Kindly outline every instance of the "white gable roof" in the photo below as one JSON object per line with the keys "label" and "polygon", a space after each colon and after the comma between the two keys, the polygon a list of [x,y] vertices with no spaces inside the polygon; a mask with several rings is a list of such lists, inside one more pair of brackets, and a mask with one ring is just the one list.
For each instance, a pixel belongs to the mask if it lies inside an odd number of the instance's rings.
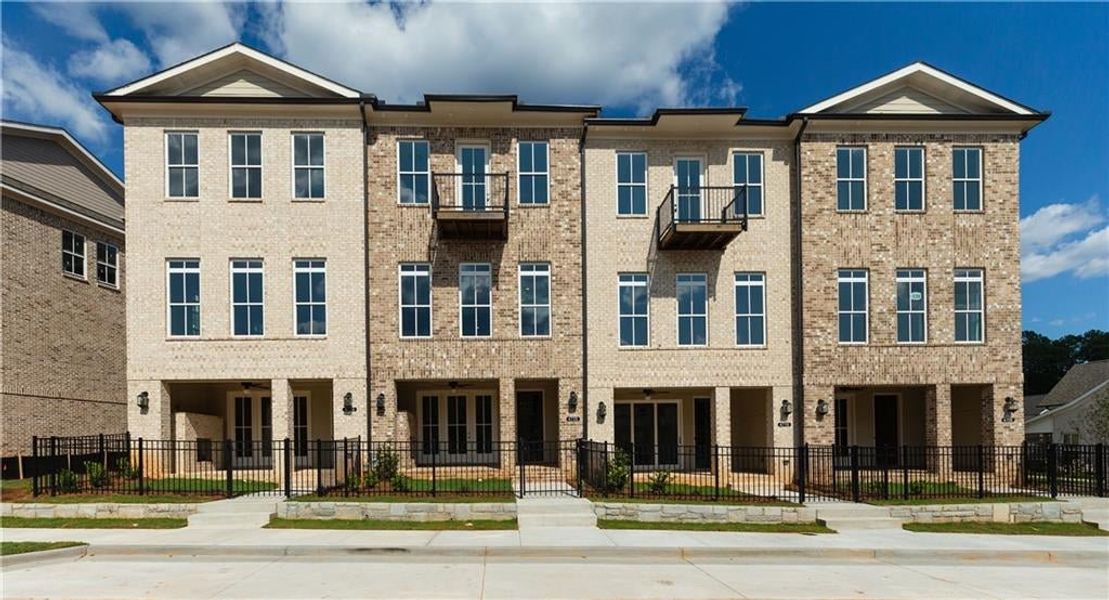
{"label": "white gable roof", "polygon": [[802,115],[820,113],[861,113],[938,114],[952,113],[975,114],[1038,115],[1037,111],[996,94],[922,62],[916,62],[798,111]]}

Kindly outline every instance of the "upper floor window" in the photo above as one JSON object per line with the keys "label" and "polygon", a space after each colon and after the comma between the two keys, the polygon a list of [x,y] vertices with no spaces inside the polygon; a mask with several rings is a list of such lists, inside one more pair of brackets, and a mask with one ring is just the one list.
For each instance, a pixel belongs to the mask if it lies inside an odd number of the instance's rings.
{"label": "upper floor window", "polygon": [[765,346],[765,275],[761,273],[735,273],[735,299],[736,343],[741,346]]}
{"label": "upper floor window", "polygon": [[761,216],[763,212],[763,153],[747,152],[738,152],[733,154],[734,172],[734,186],[742,186],[746,194],[747,214],[754,216]]}
{"label": "upper floor window", "polygon": [[618,152],[616,156],[617,164],[617,185],[618,215],[626,216],[633,215],[646,215],[647,175],[647,154],[642,152]]}
{"label": "upper floor window", "polygon": [[954,302],[955,324],[955,342],[961,342],[978,343],[983,341],[983,313],[984,277],[982,269],[956,269],[954,273]]}
{"label": "upper floor window", "polygon": [[543,141],[523,142],[518,143],[518,200],[520,204],[549,204],[549,147],[548,142]]}
{"label": "upper floor window", "polygon": [[400,337],[405,338],[431,337],[431,286],[430,265],[425,263],[403,264],[399,266],[400,280]]}
{"label": "upper floor window", "polygon": [[700,273],[692,274],[677,274],[678,333],[678,346],[701,346],[707,344],[707,275]]}
{"label": "upper floor window", "polygon": [[198,149],[198,136],[196,132],[166,132],[167,189],[167,196],[173,198],[198,198],[198,174],[199,170]]}
{"label": "upper floor window", "polygon": [[460,291],[461,335],[465,337],[487,337],[491,335],[491,287],[492,281],[490,264],[486,263],[475,264],[468,263],[460,265]]}
{"label": "upper floor window", "polygon": [[920,147],[896,147],[895,152],[895,172],[894,176],[895,196],[895,209],[901,211],[924,211],[924,149]]}
{"label": "upper floor window", "polygon": [[978,211],[982,209],[982,158],[981,149],[976,147],[955,147],[953,151],[953,173],[954,211]]}
{"label": "upper floor window", "polygon": [[196,259],[175,259],[167,261],[168,328],[170,336],[200,336],[200,261]]}
{"label": "upper floor window", "polygon": [[923,343],[926,339],[927,318],[926,320],[927,298],[926,271],[920,269],[898,269],[896,273],[896,295],[897,339],[898,343]]}
{"label": "upper floor window", "polygon": [[648,275],[644,273],[619,274],[618,294],[620,346],[646,346],[649,342],[649,300]]}
{"label": "upper floor window", "polygon": [[327,334],[326,287],[326,262],[321,259],[296,259],[294,263],[294,303],[296,335],[321,336]]}
{"label": "upper floor window", "polygon": [[118,287],[118,250],[116,246],[102,242],[97,242],[97,279],[99,283],[112,287]]}
{"label": "upper floor window", "polygon": [[425,204],[429,203],[430,185],[429,150],[429,142],[422,140],[399,140],[398,145],[398,180],[399,200],[400,204]]}
{"label": "upper floor window", "polygon": [[840,343],[866,343],[868,335],[868,271],[859,269],[843,269],[838,272],[838,338]]}
{"label": "upper floor window", "polygon": [[262,134],[257,132],[230,134],[231,160],[231,198],[262,198],[262,153],[261,148]]}
{"label": "upper floor window", "polygon": [[86,266],[85,245],[85,237],[79,234],[72,232],[63,230],[62,235],[62,269],[64,273],[84,279]]}
{"label": "upper floor window", "polygon": [[861,211],[866,210],[866,147],[838,147],[836,151],[837,187],[837,211]]}
{"label": "upper floor window", "polygon": [[231,260],[232,315],[233,327],[233,334],[237,336],[260,336],[264,334],[263,266],[263,262],[259,260],[237,260]]}
{"label": "upper floor window", "polygon": [[293,165],[294,199],[319,199],[325,197],[325,168],[324,135],[320,133],[294,133],[292,137],[293,143]]}
{"label": "upper floor window", "polygon": [[519,272],[520,294],[521,336],[527,337],[540,336],[550,336],[551,303],[550,298],[550,265],[546,263],[526,263],[520,265]]}

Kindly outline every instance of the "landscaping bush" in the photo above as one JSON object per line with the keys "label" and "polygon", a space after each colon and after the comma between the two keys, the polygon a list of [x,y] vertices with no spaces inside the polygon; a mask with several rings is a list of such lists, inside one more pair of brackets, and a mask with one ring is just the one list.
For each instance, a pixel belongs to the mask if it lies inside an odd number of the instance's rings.
{"label": "landscaping bush", "polygon": [[663,495],[667,493],[672,475],[671,471],[658,471],[648,476],[648,491],[653,494]]}
{"label": "landscaping bush", "polygon": [[378,474],[372,470],[362,474],[360,485],[366,489],[375,489],[379,482]]}
{"label": "landscaping bush", "polygon": [[910,495],[916,496],[920,496],[924,494],[926,487],[926,483],[918,480],[919,481],[912,481],[909,486],[909,491]]}
{"label": "landscaping bush", "polygon": [[392,491],[401,493],[410,491],[411,487],[409,479],[402,475],[396,475],[391,481]]}
{"label": "landscaping bush", "polygon": [[378,481],[394,481],[398,476],[400,458],[399,454],[394,450],[390,448],[386,448],[378,452],[373,469],[373,473]]}
{"label": "landscaping bush", "polygon": [[630,471],[630,457],[626,451],[617,448],[612,458],[608,463],[606,472],[605,491],[610,493],[623,491],[628,482]]}
{"label": "landscaping bush", "polygon": [[116,471],[123,477],[131,480],[138,479],[140,475],[140,471],[138,467],[132,466],[129,457],[124,456],[118,459],[116,463]]}
{"label": "landscaping bush", "polygon": [[83,463],[85,471],[89,478],[89,484],[96,488],[102,488],[108,485],[109,481],[109,474],[99,462],[87,461]]}
{"label": "landscaping bush", "polygon": [[67,493],[77,492],[79,488],[77,475],[71,469],[63,469],[56,475],[56,484],[58,492]]}

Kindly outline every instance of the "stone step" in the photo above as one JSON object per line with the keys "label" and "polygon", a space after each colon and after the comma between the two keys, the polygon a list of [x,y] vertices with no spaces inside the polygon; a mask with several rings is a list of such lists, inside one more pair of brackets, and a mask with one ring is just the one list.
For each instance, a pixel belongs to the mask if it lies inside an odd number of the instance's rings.
{"label": "stone step", "polygon": [[517,501],[517,513],[521,515],[534,514],[593,514],[593,504],[587,500],[572,498],[525,498]]}
{"label": "stone step", "polygon": [[555,513],[553,514],[536,514],[518,515],[518,524],[521,529],[546,528],[571,527],[596,527],[597,521],[595,514],[581,514]]}
{"label": "stone step", "polygon": [[260,528],[269,523],[271,513],[253,512],[255,513],[197,513],[188,517],[188,528],[229,529],[255,529]]}
{"label": "stone step", "polygon": [[1083,521],[1096,524],[1100,529],[1109,530],[1109,509],[1099,508],[1085,508],[1082,512],[1082,519]]}
{"label": "stone step", "polygon": [[888,517],[818,517],[816,521],[836,531],[857,530],[902,529],[903,519]]}
{"label": "stone step", "polygon": [[200,514],[240,514],[259,513],[263,512],[272,513],[276,511],[276,506],[277,502],[273,500],[239,500],[233,499],[198,504],[197,511]]}

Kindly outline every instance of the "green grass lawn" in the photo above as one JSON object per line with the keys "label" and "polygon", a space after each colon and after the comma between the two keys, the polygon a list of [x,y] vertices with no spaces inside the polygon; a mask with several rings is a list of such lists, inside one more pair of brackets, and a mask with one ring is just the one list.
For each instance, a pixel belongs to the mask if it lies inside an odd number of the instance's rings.
{"label": "green grass lawn", "polygon": [[907,499],[892,497],[888,500],[877,498],[869,498],[865,500],[866,503],[876,505],[929,505],[954,504],[1001,503],[1036,502],[1052,502],[1052,498],[1039,496],[1023,495],[1006,495],[988,496],[981,498],[973,497],[950,498],[931,498],[911,497]]}
{"label": "green grass lawn", "polygon": [[[226,495],[227,483],[225,479],[177,478],[163,478],[161,479],[146,479],[143,483],[143,488],[147,494],[205,494],[215,496]],[[270,491],[278,489],[278,484],[271,482],[234,479],[232,483],[232,489],[234,494],[245,494],[259,492]],[[139,480],[133,480],[128,483],[128,489],[139,490]]]}
{"label": "green grass lawn", "polygon": [[598,519],[598,527],[602,529],[647,530],[717,531],[734,532],[769,533],[795,533],[808,534],[835,533],[835,531],[817,523],[715,523],[695,522],[691,523],[681,522],[649,522],[630,520]]}
{"label": "green grass lawn", "polygon": [[87,545],[85,542],[63,541],[51,542],[24,542],[4,541],[0,543],[0,556],[20,554]]}
{"label": "green grass lawn", "polygon": [[73,494],[53,496],[46,495],[22,497],[12,502],[31,503],[60,504],[93,503],[145,504],[158,503],[201,503],[225,498],[225,496],[201,495],[139,494]]}
{"label": "green grass lawn", "polygon": [[379,495],[369,495],[354,493],[345,497],[341,492],[335,492],[329,495],[319,496],[314,494],[294,497],[292,501],[303,502],[362,502],[401,503],[514,503],[514,496],[506,494],[499,495],[438,493],[434,496],[428,495],[400,495],[384,493]]}
{"label": "green grass lawn", "polygon": [[280,529],[324,529],[347,530],[516,530],[517,520],[472,520],[468,521],[456,520],[419,522],[415,521],[399,521],[364,519],[289,519],[273,518],[265,528]]}
{"label": "green grass lawn", "polygon": [[712,487],[703,487],[683,485],[668,486],[667,492],[661,495],[650,491],[646,483],[637,483],[635,488],[636,496],[610,494],[605,496],[595,492],[585,492],[590,500],[597,502],[618,502],[668,504],[705,504],[739,506],[777,506],[781,507],[800,506],[800,504],[771,497],[758,496],[740,493],[722,488],[720,498],[715,500]]}
{"label": "green grass lawn", "polygon": [[1109,536],[1109,531],[1100,530],[1094,525],[1086,523],[1067,523],[1045,522],[1010,523],[980,522],[968,522],[964,523],[908,523],[903,525],[903,529],[914,532],[1019,535],[1089,536]]}
{"label": "green grass lawn", "polygon": [[135,519],[117,518],[39,518],[5,517],[0,520],[0,528],[47,528],[70,529],[164,529],[181,528],[187,526],[187,520],[183,518],[139,518]]}

